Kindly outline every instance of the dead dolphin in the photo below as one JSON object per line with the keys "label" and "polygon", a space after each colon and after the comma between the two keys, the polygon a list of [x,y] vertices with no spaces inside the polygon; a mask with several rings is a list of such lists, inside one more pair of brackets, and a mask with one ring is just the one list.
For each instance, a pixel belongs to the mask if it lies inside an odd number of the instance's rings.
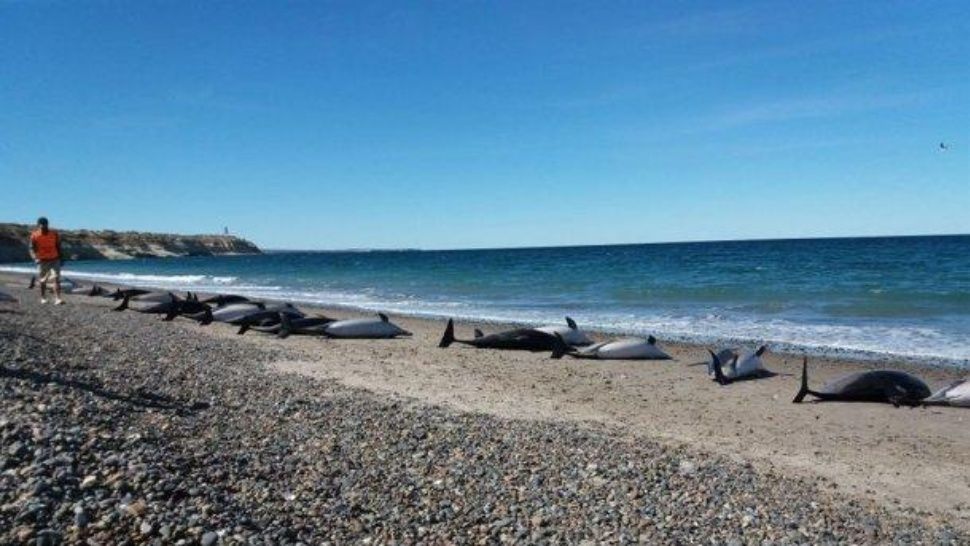
{"label": "dead dolphin", "polygon": [[110,295],[116,301],[124,299],[125,296],[134,297],[151,293],[151,291],[146,289],[130,288],[122,289],[120,288]]}
{"label": "dead dolphin", "polygon": [[598,343],[590,346],[576,349],[569,348],[564,339],[556,332],[558,344],[554,350],[551,358],[558,359],[565,355],[576,358],[610,360],[657,360],[672,359],[669,355],[656,346],[656,338],[650,335],[647,339],[637,338],[625,338],[612,341]]}
{"label": "dead dolphin", "polygon": [[218,308],[213,311],[214,320],[221,322],[238,325],[248,322],[252,325],[259,324],[265,325],[278,322],[278,313],[282,312],[292,316],[303,317],[303,313],[291,304],[287,303],[242,302],[229,304]]}
{"label": "dead dolphin", "polygon": [[569,346],[585,346],[592,345],[593,341],[582,331],[579,328],[576,322],[571,317],[565,317],[566,325],[551,325],[534,328],[538,331],[553,335],[559,334]]}
{"label": "dead dolphin", "polygon": [[[154,304],[163,303],[169,303],[182,300],[178,296],[171,292],[147,292],[134,295],[128,293],[124,293],[121,304],[113,310],[118,311],[122,311],[130,308],[134,310],[140,310],[144,308],[150,307]],[[135,304],[133,308],[131,304]]]}
{"label": "dead dolphin", "polygon": [[[388,316],[379,312],[377,318],[369,318],[340,320],[331,322],[314,329],[313,334],[332,338],[353,339],[385,339],[400,336],[411,336],[412,333],[401,328],[390,321]],[[282,317],[283,327],[279,333],[280,337],[285,337],[293,332],[291,317]]]}
{"label": "dead dolphin", "polygon": [[200,300],[204,303],[221,307],[231,304],[250,302],[249,298],[238,295],[216,295]]}
{"label": "dead dolphin", "polygon": [[97,284],[93,284],[90,289],[84,292],[84,295],[94,297],[98,296],[103,297],[111,297],[112,293]]}
{"label": "dead dolphin", "polygon": [[[169,301],[150,302],[142,306],[130,309],[137,312],[145,314],[153,314],[166,315],[164,320],[169,321],[180,315],[198,315],[197,319],[203,325],[211,323],[213,319],[210,307],[193,299],[181,299],[171,293]],[[126,296],[121,305],[113,310],[118,311],[129,309],[131,298]]]}
{"label": "dead dolphin", "polygon": [[291,317],[288,313],[277,313],[277,320],[266,325],[254,321],[242,322],[237,334],[241,335],[250,330],[266,333],[275,334],[282,338],[292,335],[324,335],[320,330],[322,326],[335,322],[338,320],[324,316],[308,317]]}
{"label": "dead dolphin", "polygon": [[956,381],[932,394],[932,395],[922,401],[923,405],[942,405],[960,407],[970,407],[970,378]]}
{"label": "dead dolphin", "polygon": [[826,384],[818,390],[812,390],[808,388],[807,357],[803,361],[803,369],[800,389],[793,400],[793,403],[800,403],[808,393],[822,401],[871,402],[890,403],[897,407],[901,405],[918,406],[931,394],[930,388],[920,379],[905,372],[893,370],[877,370],[851,373]]}
{"label": "dead dolphin", "polygon": [[[737,380],[744,378],[755,378],[770,377],[777,374],[765,368],[762,356],[768,348],[763,345],[753,352],[744,352],[734,349],[723,349],[716,354],[712,353],[712,358],[708,363],[708,373],[716,379],[716,372],[714,361],[715,355],[720,364],[722,373],[726,378]],[[723,367],[727,365],[727,370]]]}
{"label": "dead dolphin", "polygon": [[[712,359],[712,368],[714,372],[714,378],[720,385],[727,385],[736,382],[776,376],[777,374],[762,367],[758,368],[748,368],[743,375],[738,374],[738,368],[732,366],[726,374],[722,362],[719,356],[712,351],[709,351]],[[732,360],[732,364],[736,364],[736,357]]]}
{"label": "dead dolphin", "polygon": [[446,329],[439,343],[439,348],[445,348],[454,343],[464,344],[479,348],[506,350],[551,351],[556,347],[557,339],[555,335],[532,328],[522,328],[486,335],[479,330],[475,330],[475,338],[470,340],[463,340],[455,338],[453,319],[449,319]]}

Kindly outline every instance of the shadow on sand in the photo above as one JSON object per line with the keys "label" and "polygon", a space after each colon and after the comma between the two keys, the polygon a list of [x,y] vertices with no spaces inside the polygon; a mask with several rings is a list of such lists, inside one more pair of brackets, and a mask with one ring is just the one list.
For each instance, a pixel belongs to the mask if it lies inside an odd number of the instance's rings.
{"label": "shadow on sand", "polygon": [[151,393],[139,388],[132,396],[108,390],[95,383],[65,378],[55,374],[12,368],[0,365],[0,378],[12,378],[31,382],[37,385],[54,384],[90,393],[101,398],[134,406],[139,408],[165,410],[173,410],[181,414],[190,413],[209,408],[208,404],[199,402],[189,405],[181,404],[168,397]]}

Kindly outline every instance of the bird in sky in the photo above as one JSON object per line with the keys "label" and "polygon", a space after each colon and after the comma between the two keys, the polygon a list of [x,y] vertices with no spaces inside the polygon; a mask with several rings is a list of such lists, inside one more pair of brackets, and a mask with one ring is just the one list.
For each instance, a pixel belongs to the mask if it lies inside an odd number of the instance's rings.
{"label": "bird in sky", "polygon": [[947,144],[943,142],[940,142],[939,147],[942,150],[948,150],[949,148]]}

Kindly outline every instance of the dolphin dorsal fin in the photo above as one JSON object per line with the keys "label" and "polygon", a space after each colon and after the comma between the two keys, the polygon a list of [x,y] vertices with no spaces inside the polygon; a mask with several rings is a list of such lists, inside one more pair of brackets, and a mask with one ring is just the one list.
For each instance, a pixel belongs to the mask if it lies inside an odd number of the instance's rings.
{"label": "dolphin dorsal fin", "polygon": [[649,345],[655,345],[657,341],[657,339],[652,335],[650,335],[647,340]]}
{"label": "dolphin dorsal fin", "polygon": [[761,345],[755,353],[755,356],[761,357],[767,349],[767,345]]}
{"label": "dolphin dorsal fin", "polygon": [[384,322],[389,322],[389,319],[387,315],[383,313],[378,313],[379,318]]}
{"label": "dolphin dorsal fin", "polygon": [[566,322],[569,328],[573,330],[578,330],[578,326],[576,322],[571,318],[567,316],[568,317],[565,317]]}
{"label": "dolphin dorsal fin", "polygon": [[484,333],[479,329],[475,328],[477,329],[474,329],[474,334],[475,338],[479,338],[484,337]]}

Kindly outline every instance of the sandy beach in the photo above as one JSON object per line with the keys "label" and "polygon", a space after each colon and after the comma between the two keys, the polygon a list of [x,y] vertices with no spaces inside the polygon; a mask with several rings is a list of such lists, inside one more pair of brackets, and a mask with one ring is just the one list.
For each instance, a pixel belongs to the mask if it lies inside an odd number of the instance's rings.
{"label": "sandy beach", "polygon": [[[364,341],[294,337],[284,340],[219,324],[203,328],[184,320],[162,324],[155,316],[109,312],[110,300],[69,295],[66,307],[41,307],[19,276],[5,276],[1,284],[23,301],[1,313],[4,471],[0,516],[7,543],[54,535],[63,539],[258,543],[285,542],[464,543],[623,542],[965,542],[970,539],[970,411],[952,408],[908,409],[876,404],[793,404],[801,357],[768,353],[768,367],[785,375],[721,387],[705,376],[705,348],[661,343],[675,360],[658,362],[551,361],[548,354],[436,347],[444,322],[401,317],[392,319],[415,334],[411,339]],[[811,359],[812,385],[861,368],[889,367],[914,372],[935,388],[964,375],[959,369],[912,367],[904,363]],[[360,316],[346,310],[320,309],[330,317]],[[474,324],[458,323],[458,335],[469,336]]]}

